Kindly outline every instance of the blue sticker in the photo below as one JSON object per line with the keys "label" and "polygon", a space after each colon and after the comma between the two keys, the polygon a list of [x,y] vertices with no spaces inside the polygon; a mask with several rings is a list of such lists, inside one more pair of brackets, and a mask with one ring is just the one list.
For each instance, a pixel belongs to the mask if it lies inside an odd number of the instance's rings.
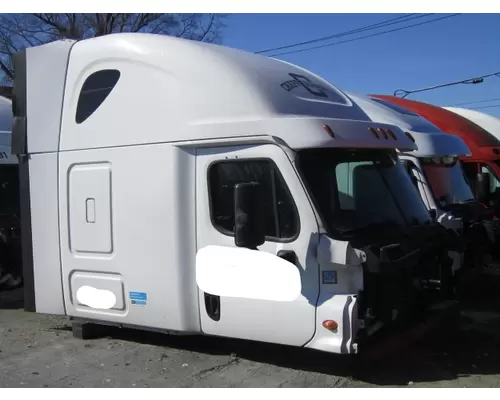
{"label": "blue sticker", "polygon": [[337,284],[337,272],[335,271],[322,271],[322,283],[325,284]]}
{"label": "blue sticker", "polygon": [[136,305],[143,305],[143,306],[147,305],[147,293],[143,292],[129,292],[129,298],[131,302],[131,304]]}

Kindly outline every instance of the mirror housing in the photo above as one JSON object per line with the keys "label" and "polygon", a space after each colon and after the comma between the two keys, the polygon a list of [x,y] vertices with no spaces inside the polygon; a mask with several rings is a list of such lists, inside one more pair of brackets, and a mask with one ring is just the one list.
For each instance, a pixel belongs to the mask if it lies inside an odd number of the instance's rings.
{"label": "mirror housing", "polygon": [[249,182],[245,183],[236,184],[234,188],[234,238],[236,247],[242,247],[254,250],[265,242],[265,232],[262,188],[259,182]]}
{"label": "mirror housing", "polygon": [[475,193],[476,201],[484,203],[488,201],[488,199],[490,188],[490,178],[489,174],[485,173],[478,173],[476,177]]}

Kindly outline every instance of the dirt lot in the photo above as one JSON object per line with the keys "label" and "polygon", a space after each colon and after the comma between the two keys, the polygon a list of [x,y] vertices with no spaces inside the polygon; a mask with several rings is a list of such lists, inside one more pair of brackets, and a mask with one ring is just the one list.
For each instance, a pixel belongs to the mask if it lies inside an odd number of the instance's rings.
{"label": "dirt lot", "polygon": [[423,341],[381,362],[360,365],[349,362],[343,357],[328,355],[313,351],[240,341],[202,337],[181,337],[125,330],[112,330],[109,337],[84,342],[73,337],[66,319],[38,315],[24,312],[22,308],[21,293],[0,293],[0,387],[361,387],[384,386],[427,387],[500,387],[500,313],[469,311],[463,313],[461,329],[452,337]]}

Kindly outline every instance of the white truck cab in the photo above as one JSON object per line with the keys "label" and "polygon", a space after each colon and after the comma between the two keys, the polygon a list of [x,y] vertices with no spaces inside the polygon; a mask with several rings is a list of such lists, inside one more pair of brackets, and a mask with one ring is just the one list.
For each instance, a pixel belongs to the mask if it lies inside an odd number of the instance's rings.
{"label": "white truck cab", "polygon": [[405,165],[428,210],[435,210],[439,222],[452,229],[459,229],[461,224],[446,211],[446,206],[454,203],[471,201],[475,198],[467,183],[458,158],[471,155],[471,151],[462,139],[456,136],[446,134],[426,119],[411,111],[380,99],[364,95],[346,92],[363,110],[373,121],[392,124],[409,133],[416,143],[418,149],[410,151],[399,151],[398,155]]}
{"label": "white truck cab", "polygon": [[13,152],[19,157],[23,205],[22,219],[26,310],[70,316],[73,320],[193,334],[206,334],[313,348],[332,353],[355,353],[364,339],[396,320],[418,318],[415,313],[454,300],[447,232],[432,220],[395,152],[417,150],[415,143],[396,126],[371,121],[355,102],[322,78],[292,64],[225,47],[158,35],[125,33],[78,41],[60,41],[27,49],[15,55]]}
{"label": "white truck cab", "polygon": [[[378,122],[393,124],[411,135],[419,149],[410,151],[400,151],[398,155],[402,161],[416,186],[427,209],[434,212],[438,222],[464,236],[469,246],[469,253],[474,263],[480,265],[490,262],[491,256],[486,249],[489,241],[480,224],[471,212],[463,212],[468,208],[477,205],[473,193],[466,179],[459,157],[471,157],[471,151],[463,140],[458,136],[446,134],[428,120],[409,110],[378,98],[348,92],[349,97],[354,100],[373,121]],[[452,254],[454,261],[454,270],[463,266],[466,260],[463,254]]]}

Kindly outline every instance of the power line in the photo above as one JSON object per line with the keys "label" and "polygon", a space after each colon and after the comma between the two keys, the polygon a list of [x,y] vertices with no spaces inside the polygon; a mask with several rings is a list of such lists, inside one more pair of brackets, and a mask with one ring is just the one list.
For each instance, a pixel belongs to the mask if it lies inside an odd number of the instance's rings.
{"label": "power line", "polygon": [[450,107],[473,104],[486,103],[492,101],[496,101],[500,100],[500,98],[495,98],[491,99],[488,99],[476,101],[466,102],[458,103],[450,105],[448,106]]}
{"label": "power line", "polygon": [[333,46],[341,44],[355,41],[369,38],[381,35],[398,31],[434,22],[445,19],[454,17],[463,14],[460,13],[453,14],[414,24],[385,31],[376,33],[338,42],[317,46],[312,47],[303,49],[293,50],[288,52],[284,52],[268,56],[271,57],[275,57],[290,54],[313,50],[321,48]]}
{"label": "power line", "polygon": [[[373,24],[365,26],[351,30],[319,38],[297,43],[269,49],[267,49],[255,52],[255,54],[259,54],[271,52],[309,44],[340,37],[364,31],[387,26],[407,21],[403,19],[413,16],[415,14],[408,14],[393,18]],[[432,14],[425,14],[411,18],[410,20],[426,16],[433,15]]]}
{"label": "power line", "polygon": [[452,86],[460,84],[478,84],[483,82],[485,78],[495,76],[500,78],[500,71],[497,72],[481,76],[453,82],[432,86],[419,89],[411,90],[397,89],[399,90],[394,91],[394,96],[398,96],[398,94],[402,94],[401,98],[404,98],[410,94],[422,92],[440,88]]}
{"label": "power line", "polygon": [[480,109],[484,109],[500,107],[500,104],[496,104],[498,105],[483,106],[479,107],[473,107],[469,109],[477,110]]}

